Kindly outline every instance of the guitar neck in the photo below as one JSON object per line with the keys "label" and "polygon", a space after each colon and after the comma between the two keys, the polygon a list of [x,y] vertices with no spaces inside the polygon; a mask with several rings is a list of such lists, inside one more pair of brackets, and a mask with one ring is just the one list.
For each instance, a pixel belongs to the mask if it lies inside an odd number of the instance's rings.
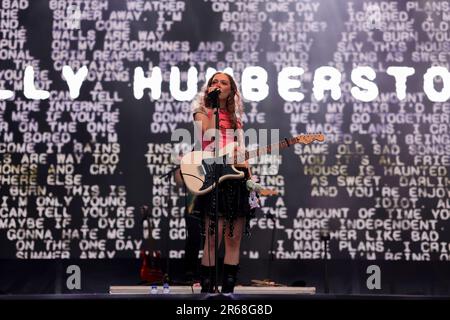
{"label": "guitar neck", "polygon": [[285,139],[287,140],[283,140],[278,143],[273,144],[253,150],[245,152],[245,160],[249,160],[249,159],[261,156],[266,154],[270,154],[279,150],[286,148],[295,143],[291,140],[293,139]]}
{"label": "guitar neck", "polygon": [[277,143],[273,144],[250,151],[245,151],[245,160],[252,159],[250,158],[258,157],[262,155],[274,153],[275,152],[286,148],[297,143],[308,144],[316,140],[323,141],[323,134],[308,134],[306,135],[301,135],[291,138],[290,139],[286,138]]}

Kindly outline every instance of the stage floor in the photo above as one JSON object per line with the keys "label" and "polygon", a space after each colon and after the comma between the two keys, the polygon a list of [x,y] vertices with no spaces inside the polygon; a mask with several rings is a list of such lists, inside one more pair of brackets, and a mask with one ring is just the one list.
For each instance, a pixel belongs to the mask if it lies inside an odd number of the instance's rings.
{"label": "stage floor", "polygon": [[[258,294],[283,295],[296,294],[294,295],[304,294],[310,295],[316,293],[316,287],[288,287],[286,286],[270,287],[242,286],[236,286],[233,294]],[[111,286],[109,293],[112,294],[164,294],[162,285],[157,287],[152,290],[152,286]],[[170,286],[168,295],[177,294],[182,294],[186,295],[193,294],[200,294],[201,286]],[[222,289],[219,285],[219,291]]]}

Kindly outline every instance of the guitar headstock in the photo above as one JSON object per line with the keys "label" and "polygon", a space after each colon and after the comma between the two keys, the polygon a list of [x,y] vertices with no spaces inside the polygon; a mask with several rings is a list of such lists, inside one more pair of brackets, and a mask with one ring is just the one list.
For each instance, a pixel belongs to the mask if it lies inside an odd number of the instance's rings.
{"label": "guitar headstock", "polygon": [[278,190],[267,189],[263,189],[259,191],[259,194],[262,196],[275,196],[279,194]]}
{"label": "guitar headstock", "polygon": [[311,134],[307,134],[296,136],[295,139],[297,143],[309,144],[315,141],[322,142],[325,140],[325,135],[321,133],[313,133]]}

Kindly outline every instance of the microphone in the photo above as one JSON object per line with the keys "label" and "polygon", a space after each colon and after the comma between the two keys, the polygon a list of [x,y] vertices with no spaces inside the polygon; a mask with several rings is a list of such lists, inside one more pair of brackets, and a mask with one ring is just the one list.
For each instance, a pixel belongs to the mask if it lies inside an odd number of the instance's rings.
{"label": "microphone", "polygon": [[215,89],[208,93],[208,99],[213,100],[217,99],[221,92],[220,88],[215,88]]}

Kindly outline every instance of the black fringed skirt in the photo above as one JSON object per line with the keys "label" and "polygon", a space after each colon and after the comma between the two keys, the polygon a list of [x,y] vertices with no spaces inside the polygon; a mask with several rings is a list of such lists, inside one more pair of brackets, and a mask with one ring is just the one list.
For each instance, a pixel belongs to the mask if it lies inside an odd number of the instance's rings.
{"label": "black fringed skirt", "polygon": [[[239,170],[245,172],[245,178],[241,179],[234,179],[226,180],[219,184],[219,205],[218,216],[223,217],[226,221],[226,223],[230,223],[230,230],[233,230],[232,225],[234,220],[239,217],[246,217],[246,224],[245,233],[249,234],[249,220],[255,217],[255,209],[251,209],[249,202],[250,193],[245,185],[248,178],[248,170],[246,169],[236,168]],[[200,216],[203,220],[207,216],[214,221],[215,215],[215,188],[212,191],[204,195],[200,195],[196,197],[193,210],[193,214]]]}

